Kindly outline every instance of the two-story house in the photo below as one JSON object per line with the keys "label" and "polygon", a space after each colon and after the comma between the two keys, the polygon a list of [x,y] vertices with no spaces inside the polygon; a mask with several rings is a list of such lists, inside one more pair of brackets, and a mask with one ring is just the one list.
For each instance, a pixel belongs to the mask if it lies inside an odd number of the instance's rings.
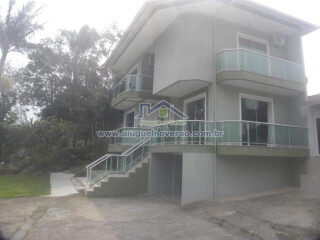
{"label": "two-story house", "polygon": [[[306,105],[306,85],[301,38],[319,27],[248,0],[155,0],[146,2],[128,28],[123,37],[106,63],[107,67],[118,73],[125,74],[125,78],[114,87],[112,95],[112,107],[123,111],[123,127],[120,131],[128,129],[139,131],[141,127],[137,118],[140,103],[155,104],[161,100],[165,100],[183,112],[189,117],[184,128],[191,131],[204,129],[208,131],[218,130],[224,133],[222,137],[152,137],[141,140],[126,138],[113,138],[109,145],[109,154],[99,159],[87,167],[87,176],[84,189],[88,195],[107,195],[145,193],[156,194],[175,194],[181,197],[181,204],[220,197],[233,196],[277,188],[296,187],[300,186],[300,175],[306,174],[306,162],[309,157],[309,152]],[[172,131],[181,130],[179,126],[163,124],[151,127],[158,131]]]}

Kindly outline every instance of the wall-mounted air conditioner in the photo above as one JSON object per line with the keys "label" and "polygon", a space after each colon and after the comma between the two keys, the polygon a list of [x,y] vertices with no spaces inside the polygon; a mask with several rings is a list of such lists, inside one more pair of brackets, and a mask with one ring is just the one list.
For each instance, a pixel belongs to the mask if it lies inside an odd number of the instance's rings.
{"label": "wall-mounted air conditioner", "polygon": [[273,37],[272,41],[273,39],[273,44],[279,46],[284,46],[285,44],[285,39],[283,35],[278,33],[273,33]]}

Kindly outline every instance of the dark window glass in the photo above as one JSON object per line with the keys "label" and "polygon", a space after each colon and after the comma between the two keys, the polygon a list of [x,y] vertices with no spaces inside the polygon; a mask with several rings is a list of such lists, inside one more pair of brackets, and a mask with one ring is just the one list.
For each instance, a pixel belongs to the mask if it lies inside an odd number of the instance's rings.
{"label": "dark window glass", "polygon": [[[241,106],[242,120],[256,122],[268,123],[268,102],[260,101],[251,99],[241,98]],[[242,129],[242,140],[244,144],[254,144],[263,145],[267,144],[268,138],[268,125],[264,124],[252,123],[243,123]]]}
{"label": "dark window glass", "polygon": [[126,127],[134,127],[134,112],[132,112],[128,114],[126,116]]}
{"label": "dark window glass", "polygon": [[187,114],[189,118],[189,120],[205,120],[205,98],[202,98],[193,102],[188,103],[187,106]]}

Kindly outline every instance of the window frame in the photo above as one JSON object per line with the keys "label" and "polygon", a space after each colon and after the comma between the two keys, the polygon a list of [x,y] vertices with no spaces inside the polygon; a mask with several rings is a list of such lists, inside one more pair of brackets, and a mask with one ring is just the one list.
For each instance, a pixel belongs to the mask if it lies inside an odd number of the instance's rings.
{"label": "window frame", "polygon": [[187,104],[189,104],[190,103],[198,100],[204,98],[205,113],[204,114],[205,118],[204,121],[207,121],[207,96],[206,92],[199,94],[184,100],[183,105],[184,112],[187,116]]}
{"label": "window frame", "polygon": [[247,94],[243,93],[240,93],[239,96],[239,111],[240,121],[244,121],[242,119],[242,107],[241,102],[242,104],[242,98],[250,99],[253,100],[266,102],[270,104],[268,110],[268,123],[272,124],[273,122],[274,124],[274,106],[273,99],[271,98],[264,97],[260,96]]}
{"label": "window frame", "polygon": [[[254,36],[245,34],[240,32],[237,32],[236,36],[237,48],[240,49],[239,43],[239,39],[240,37],[245,39],[257,42],[263,44],[267,45],[266,46],[267,53],[264,55],[270,55],[270,50],[269,41],[267,40],[263,40],[265,39],[258,38]],[[261,53],[259,54],[264,54],[262,53]]]}

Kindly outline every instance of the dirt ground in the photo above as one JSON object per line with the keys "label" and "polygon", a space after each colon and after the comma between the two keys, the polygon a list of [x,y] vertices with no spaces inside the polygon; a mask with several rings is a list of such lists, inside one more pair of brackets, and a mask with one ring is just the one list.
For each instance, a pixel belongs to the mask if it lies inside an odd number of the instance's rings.
{"label": "dirt ground", "polygon": [[117,239],[122,240],[165,239],[215,239],[219,240],[248,239],[284,240],[303,239],[317,239],[320,232],[320,196],[296,190],[294,191],[246,199],[224,199],[207,201],[191,204],[181,207],[175,197],[142,195],[130,197],[108,198],[88,198],[80,194],[61,197],[34,197],[0,200],[0,228],[6,237],[13,240],[74,239],[93,239],[97,240],[104,239],[110,240]]}

